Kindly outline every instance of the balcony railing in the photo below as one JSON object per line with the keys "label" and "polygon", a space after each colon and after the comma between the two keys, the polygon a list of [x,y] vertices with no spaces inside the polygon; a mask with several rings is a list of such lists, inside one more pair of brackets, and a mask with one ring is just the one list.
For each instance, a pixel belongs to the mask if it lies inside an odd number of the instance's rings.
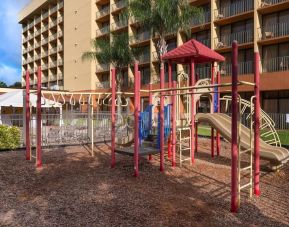
{"label": "balcony railing", "polygon": [[147,40],[149,40],[151,36],[151,35],[150,31],[142,31],[144,32],[137,33],[135,36],[134,42],[141,42]]}
{"label": "balcony railing", "polygon": [[34,60],[36,61],[40,59],[42,57],[40,56],[42,55],[38,54],[34,56]]}
{"label": "balcony railing", "polygon": [[265,7],[277,4],[288,1],[289,0],[262,0],[260,1],[260,5],[261,9],[263,7]]}
{"label": "balcony railing", "polygon": [[48,55],[48,51],[43,51],[41,54],[42,57],[46,57]]}
{"label": "balcony railing", "polygon": [[283,57],[279,57],[268,59],[263,59],[262,62],[263,73],[266,72],[284,71],[285,71],[289,70],[289,56],[285,56]]}
{"label": "balcony railing", "polygon": [[64,1],[63,1],[59,3],[58,6],[59,9],[63,8],[64,4]]}
{"label": "balcony railing", "polygon": [[58,73],[58,80],[62,80],[63,78],[63,73]]}
{"label": "balcony railing", "polygon": [[113,31],[116,30],[123,28],[127,26],[128,26],[128,22],[126,21],[118,21],[112,24],[112,29]]}
{"label": "balcony railing", "polygon": [[58,23],[64,22],[63,21],[63,17],[62,16],[57,19]]}
{"label": "balcony railing", "polygon": [[52,81],[56,81],[57,79],[57,75],[53,74],[50,74],[49,76],[49,80]]}
{"label": "balcony railing", "polygon": [[62,37],[63,33],[64,32],[60,31],[56,34],[58,34],[58,38],[61,37]]}
{"label": "balcony railing", "polygon": [[34,47],[35,49],[40,47],[42,45],[40,44],[42,43],[38,42],[34,44]]}
{"label": "balcony railing", "polygon": [[48,68],[48,64],[43,64],[42,66],[42,70],[47,70]]}
{"label": "balcony railing", "polygon": [[30,40],[34,38],[33,34],[29,35],[28,36],[28,40]]}
{"label": "balcony railing", "polygon": [[96,31],[96,36],[99,36],[109,33],[110,29],[110,27],[108,26],[104,26],[106,27],[103,27],[100,29]]}
{"label": "balcony railing", "polygon": [[110,10],[110,9],[109,5],[101,9],[97,12],[96,13],[96,19],[97,19],[106,15],[109,14]]}
{"label": "balcony railing", "polygon": [[38,30],[34,33],[34,36],[36,37],[41,34],[41,29],[40,29]]}
{"label": "balcony railing", "polygon": [[57,5],[55,6],[50,10],[50,14],[51,14],[55,13],[58,9],[58,6]]}
{"label": "balcony railing", "polygon": [[196,68],[196,73],[199,77],[199,79],[201,79],[210,78],[211,74],[211,67],[206,65],[197,65]]}
{"label": "balcony railing", "polygon": [[176,48],[177,47],[177,43],[173,42],[171,43],[166,44],[168,45],[167,48],[167,50],[168,52]]}
{"label": "balcony railing", "polygon": [[194,17],[191,22],[191,25],[192,27],[207,23],[211,21],[211,11],[205,11],[202,18]]}
{"label": "balcony railing", "polygon": [[56,19],[52,21],[51,20],[50,27],[52,27],[56,26],[58,22],[57,23],[57,19]]}
{"label": "balcony railing", "polygon": [[34,21],[33,21],[28,25],[28,29],[32,28],[34,25]]}
{"label": "balcony railing", "polygon": [[42,74],[41,82],[44,83],[48,82],[48,77],[43,75]]}
{"label": "balcony railing", "polygon": [[237,40],[239,44],[241,44],[253,42],[253,32],[251,31],[242,31],[244,32],[240,32],[224,35],[219,38],[216,38],[215,41],[216,48],[222,48],[229,47],[231,46],[233,41],[236,40]]}
{"label": "balcony railing", "polygon": [[41,16],[39,16],[39,17],[35,19],[35,24],[37,24],[41,22]]}
{"label": "balcony railing", "polygon": [[23,27],[23,32],[26,32],[28,28],[28,25],[27,25]]}
{"label": "balcony railing", "polygon": [[267,39],[271,39],[271,38],[287,36],[289,35],[289,23],[287,22],[283,22],[285,23],[278,23],[269,25],[262,27],[262,29],[259,28],[259,33],[260,39],[264,39],[263,40]]}
{"label": "balcony railing", "polygon": [[122,1],[119,1],[116,3],[112,5],[112,11],[117,11],[115,10],[121,9],[127,6],[126,1],[120,0]]}
{"label": "balcony railing", "polygon": [[98,66],[97,64],[96,71],[97,72],[109,71],[109,67],[110,69],[109,64],[99,64]]}
{"label": "balcony railing", "polygon": [[96,85],[96,89],[97,89],[104,88],[102,89],[110,88],[110,81],[103,81],[101,82],[97,82]]}
{"label": "balcony railing", "polygon": [[208,47],[211,47],[211,39],[197,39],[197,40]]}
{"label": "balcony railing", "polygon": [[54,61],[49,63],[49,67],[52,68],[57,66],[57,61]]}
{"label": "balcony railing", "polygon": [[48,38],[43,39],[41,40],[41,44],[44,45],[48,43]]}
{"label": "balcony railing", "polygon": [[24,43],[28,41],[28,38],[23,38],[23,41]]}
{"label": "balcony railing", "polygon": [[63,61],[64,60],[60,59],[58,61],[58,66],[62,66],[63,65]]}
{"label": "balcony railing", "polygon": [[58,46],[58,51],[62,51],[63,50],[63,46],[61,45],[62,46]]}
{"label": "balcony railing", "polygon": [[44,32],[48,30],[48,24],[42,27],[42,32]]}
{"label": "balcony railing", "polygon": [[150,54],[148,53],[145,53],[141,54],[137,57],[136,58],[139,62],[139,63],[143,64],[141,63],[146,63],[150,62]]}
{"label": "balcony railing", "polygon": [[222,19],[236,15],[247,12],[253,10],[254,5],[252,0],[242,0],[233,3],[229,5],[215,10],[215,18],[218,19]]}
{"label": "balcony railing", "polygon": [[[245,62],[239,62],[238,65],[238,74],[242,75],[247,74],[252,74],[253,72],[253,63],[252,61],[249,61]],[[224,63],[220,65],[220,70],[221,76],[228,76],[232,75],[232,66],[233,65]]]}
{"label": "balcony railing", "polygon": [[50,54],[53,54],[57,52],[57,47],[54,47],[50,49]]}
{"label": "balcony railing", "polygon": [[28,49],[28,51],[30,51],[34,50],[34,47],[33,46],[29,46]]}
{"label": "balcony railing", "polygon": [[55,40],[57,37],[57,33],[55,33],[49,36],[49,41]]}
{"label": "balcony railing", "polygon": [[49,12],[47,12],[49,11],[45,12],[42,16],[43,21],[45,19],[49,16]]}

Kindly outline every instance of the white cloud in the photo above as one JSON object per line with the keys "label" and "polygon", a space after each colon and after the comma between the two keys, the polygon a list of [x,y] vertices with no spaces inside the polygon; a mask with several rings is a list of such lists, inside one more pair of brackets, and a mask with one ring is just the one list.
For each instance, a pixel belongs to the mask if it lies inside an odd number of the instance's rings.
{"label": "white cloud", "polygon": [[21,72],[16,68],[11,67],[6,65],[0,64],[0,81],[3,81],[9,85],[10,85],[17,81],[21,81]]}

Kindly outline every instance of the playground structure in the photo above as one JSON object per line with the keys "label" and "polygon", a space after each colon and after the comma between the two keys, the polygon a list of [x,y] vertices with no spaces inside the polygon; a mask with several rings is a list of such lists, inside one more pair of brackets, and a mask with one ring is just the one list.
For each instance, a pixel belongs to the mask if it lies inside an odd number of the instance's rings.
{"label": "playground structure", "polygon": [[[198,124],[202,122],[208,123],[211,127],[211,156],[215,157],[215,141],[217,154],[220,155],[220,135],[231,143],[232,154],[231,173],[231,211],[236,212],[239,206],[241,190],[248,188],[251,194],[260,195],[259,180],[260,175],[259,164],[260,156],[270,161],[272,165],[277,166],[286,162],[288,158],[288,151],[280,147],[280,140],[269,117],[260,110],[259,89],[259,55],[255,52],[255,82],[238,81],[238,57],[238,47],[236,42],[233,43],[232,56],[232,83],[221,83],[216,63],[220,61],[225,61],[223,57],[195,40],[192,40],[166,54],[161,58],[168,61],[168,74],[169,78],[168,87],[165,89],[164,68],[161,68],[160,79],[160,89],[140,90],[140,74],[137,63],[133,66],[135,79],[134,92],[116,92],[116,69],[111,70],[111,92],[69,92],[41,90],[41,68],[38,69],[37,94],[37,112],[36,155],[32,154],[30,134],[29,79],[29,73],[26,74],[26,123],[26,160],[36,159],[37,168],[42,166],[41,150],[42,132],[41,97],[47,97],[64,105],[68,102],[72,105],[76,103],[89,106],[89,129],[92,157],[94,153],[94,135],[98,133],[94,126],[98,123],[97,119],[101,113],[94,113],[94,103],[111,106],[111,113],[105,118],[110,120],[111,127],[100,127],[100,131],[104,130],[110,135],[111,145],[111,168],[115,167],[116,161],[116,152],[134,156],[134,175],[139,176],[139,156],[149,156],[149,160],[153,154],[160,154],[160,171],[164,171],[165,148],[168,152],[168,158],[172,161],[172,166],[176,167],[176,152],[180,153],[180,165],[185,161],[189,160],[191,164],[195,162],[195,155],[198,145],[198,138],[197,134]],[[190,66],[190,74],[185,87],[181,81],[172,81],[172,62],[180,64],[186,64]],[[212,63],[211,79],[197,81],[194,69],[196,63]],[[121,103],[117,96],[123,96],[124,101],[129,97],[134,97],[134,115],[123,116],[116,113],[116,105],[128,106],[127,101]],[[241,99],[238,93],[238,86],[254,86],[255,95],[249,102]],[[206,96],[210,99],[211,111],[206,114],[196,112],[202,96]],[[144,112],[140,112],[140,92],[146,92],[149,96],[149,106]],[[251,156],[249,166],[241,166],[241,156],[246,153]],[[232,96],[220,97],[220,88],[232,88]],[[247,110],[249,122],[249,128],[243,126],[240,118]],[[231,113],[231,117],[221,114],[221,102],[225,102],[225,109]],[[249,182],[241,182],[244,172],[249,173]],[[153,96],[159,98],[159,107],[153,101]],[[259,140],[260,136],[269,137],[267,141]],[[184,159],[182,155],[189,151],[189,156]],[[154,108],[158,109],[157,117],[154,112]],[[181,108],[183,108],[182,114],[178,112]],[[167,141],[169,146],[164,147]],[[165,99],[168,104],[165,107]],[[157,131],[156,135],[151,132]]]}

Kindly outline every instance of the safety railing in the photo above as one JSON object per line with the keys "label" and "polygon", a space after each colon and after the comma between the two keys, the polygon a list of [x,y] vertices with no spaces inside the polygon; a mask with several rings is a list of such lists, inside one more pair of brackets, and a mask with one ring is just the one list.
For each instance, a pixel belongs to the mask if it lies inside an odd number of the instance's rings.
{"label": "safety railing", "polygon": [[[239,62],[238,69],[238,74],[241,75],[248,74],[252,74],[254,69],[253,63],[252,61],[249,61],[245,62]],[[220,70],[221,76],[231,76],[232,74],[232,65],[228,63],[221,63],[220,66]]]}
{"label": "safety railing", "polygon": [[98,30],[96,30],[96,36],[99,36],[109,33],[110,29],[110,27],[108,26],[104,26],[106,27],[103,27]]}
{"label": "safety railing", "polygon": [[110,65],[108,64],[98,64],[96,67],[96,72],[98,72],[109,71]]}
{"label": "safety railing", "polygon": [[279,37],[288,36],[289,34],[289,24],[288,22],[285,22],[281,23],[276,23],[264,26],[263,27],[258,29],[259,37],[259,38],[263,40],[268,39]]}
{"label": "safety railing", "polygon": [[135,35],[135,37],[133,41],[136,42],[141,42],[147,40],[149,40],[151,36],[151,35],[150,31],[142,31],[144,32],[140,32]]}
{"label": "safety railing", "polygon": [[126,1],[122,0],[121,0],[119,1],[118,1],[114,4],[113,4],[111,8],[112,8],[112,11],[115,11],[123,8],[127,6],[127,5]]}
{"label": "safety railing", "polygon": [[235,1],[235,2],[228,5],[215,10],[215,19],[222,19],[233,16],[243,13],[253,10],[254,5],[254,1],[250,0],[241,0],[239,1]]}
{"label": "safety railing", "polygon": [[211,11],[205,11],[202,16],[203,17],[196,17],[192,18],[191,23],[191,25],[192,27],[200,25],[207,23],[209,23],[211,20]]}
{"label": "safety railing", "polygon": [[261,7],[261,8],[270,6],[281,3],[286,2],[288,2],[288,0],[263,0],[259,1],[259,7]]}
{"label": "safety railing", "polygon": [[110,9],[109,5],[108,5],[104,7],[97,12],[96,13],[96,19],[97,19],[106,15],[109,14],[110,10]]}
{"label": "safety railing", "polygon": [[124,28],[128,26],[128,21],[124,21],[120,20],[121,21],[118,21],[112,24],[112,30],[114,31],[119,29]]}
{"label": "safety railing", "polygon": [[253,42],[253,31],[241,31],[243,32],[239,32],[223,35],[221,37],[217,38],[215,38],[215,44],[216,48],[222,48],[229,47],[231,46],[233,41],[236,40],[237,40],[239,44],[243,44]]}
{"label": "safety railing", "polygon": [[286,71],[289,70],[289,56],[285,56],[281,57],[277,57],[268,59],[263,59],[262,62],[262,68],[263,73],[268,72],[282,71]]}
{"label": "safety railing", "polygon": [[110,81],[104,81],[100,82],[97,82],[96,84],[96,88],[100,88],[105,89],[110,88]]}
{"label": "safety railing", "polygon": [[137,57],[136,58],[139,62],[140,64],[150,62],[150,53],[143,53],[141,54]]}

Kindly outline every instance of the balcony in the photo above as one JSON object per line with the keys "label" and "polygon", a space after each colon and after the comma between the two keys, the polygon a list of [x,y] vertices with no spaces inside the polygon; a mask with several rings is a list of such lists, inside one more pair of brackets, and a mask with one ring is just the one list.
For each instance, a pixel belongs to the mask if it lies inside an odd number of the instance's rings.
{"label": "balcony", "polygon": [[[238,73],[239,75],[252,74],[254,71],[253,63],[252,61],[248,61],[246,62],[239,62],[238,65]],[[224,63],[220,65],[220,70],[221,76],[228,76],[232,75],[232,65],[228,63]]]}
{"label": "balcony", "polygon": [[215,15],[214,15],[216,20],[220,20],[223,19],[237,15],[245,13],[249,11],[253,10],[254,5],[252,0],[242,0],[233,3],[229,5],[215,10]]}
{"label": "balcony", "polygon": [[23,38],[23,43],[27,42],[28,40],[28,38]]}
{"label": "balcony", "polygon": [[48,43],[48,38],[43,39],[41,41],[41,45],[44,45]]}
{"label": "balcony", "polygon": [[259,39],[264,40],[272,39],[280,37],[284,37],[289,35],[289,23],[287,22],[283,22],[285,23],[279,23],[273,24],[266,26],[263,27],[258,29],[259,37]]}
{"label": "balcony", "polygon": [[58,22],[56,18],[55,20],[51,21],[50,24],[50,28],[51,28],[57,25]]}
{"label": "balcony", "polygon": [[215,45],[216,49],[228,48],[231,47],[233,41],[236,40],[238,41],[238,44],[244,44],[253,42],[253,31],[242,31],[244,32],[240,32],[229,34],[223,35],[219,38],[216,38],[215,41]]}
{"label": "balcony", "polygon": [[57,75],[53,74],[50,74],[49,77],[49,81],[57,81]]}
{"label": "balcony", "polygon": [[48,64],[43,64],[42,66],[42,70],[47,70],[48,68]]}
{"label": "balcony", "polygon": [[58,73],[57,78],[58,76],[58,80],[62,80],[63,78],[63,73]]}
{"label": "balcony", "polygon": [[287,2],[289,1],[287,0],[262,0],[258,3],[261,3],[258,5],[262,8],[271,6],[282,3]]}
{"label": "balcony", "polygon": [[28,48],[28,52],[29,52],[35,49],[34,48],[33,46],[29,46]]}
{"label": "balcony", "polygon": [[28,25],[24,26],[23,27],[23,32],[26,32],[28,29]]}
{"label": "balcony", "polygon": [[46,25],[41,28],[42,32],[44,32],[48,30],[48,24]]}
{"label": "balcony", "polygon": [[62,46],[58,46],[58,50],[60,53],[63,49],[63,46],[61,45]]}
{"label": "balcony", "polygon": [[106,27],[103,27],[100,29],[96,31],[96,35],[97,37],[100,36],[108,34],[110,30],[110,27],[108,26],[104,26]]}
{"label": "balcony", "polygon": [[40,47],[41,46],[41,42],[38,42],[34,44],[34,48],[36,49]]}
{"label": "balcony", "polygon": [[48,55],[48,51],[43,51],[41,54],[42,58],[45,57],[49,56]]}
{"label": "balcony", "polygon": [[34,60],[36,61],[40,59],[41,58],[40,54],[38,54],[34,56]]}
{"label": "balcony", "polygon": [[35,25],[41,22],[41,16],[39,16],[39,17],[35,19]]}
{"label": "balcony", "polygon": [[57,33],[55,33],[49,36],[49,41],[52,41],[56,39],[57,37]]}
{"label": "balcony", "polygon": [[58,8],[57,4],[56,6],[55,6],[50,10],[50,14],[52,14],[56,12],[57,12]]}
{"label": "balcony", "polygon": [[110,65],[108,64],[100,64],[96,66],[96,71],[97,73],[102,72],[104,72],[109,71]]}
{"label": "balcony", "polygon": [[192,18],[191,25],[193,27],[208,23],[211,21],[211,11],[205,11],[204,13],[204,17],[202,18]]}
{"label": "balcony", "polygon": [[25,49],[22,49],[22,53],[25,54],[28,52],[27,49],[23,48]]}
{"label": "balcony", "polygon": [[37,30],[34,34],[34,37],[36,37],[40,35],[41,33],[41,29]]}
{"label": "balcony", "polygon": [[127,6],[126,1],[121,0],[116,3],[112,5],[112,11],[116,11],[126,7]]}
{"label": "balcony", "polygon": [[54,47],[50,49],[49,52],[51,54],[55,54],[57,51],[57,47]]}
{"label": "balcony", "polygon": [[112,24],[112,31],[116,31],[117,30],[122,29],[128,26],[128,21],[118,21]]}
{"label": "balcony", "polygon": [[136,60],[140,61],[139,62],[139,64],[145,64],[150,62],[150,53],[143,53],[136,57]]}
{"label": "balcony", "polygon": [[57,66],[57,61],[53,61],[49,63],[49,68],[53,68]]}
{"label": "balcony", "polygon": [[63,65],[63,61],[64,60],[60,59],[58,61],[58,66],[62,66]]}
{"label": "balcony", "polygon": [[46,19],[49,15],[49,12],[48,11],[46,12],[42,15],[42,20]]}
{"label": "balcony", "polygon": [[23,65],[27,64],[27,62],[28,61],[24,60],[22,61]]}
{"label": "balcony", "polygon": [[144,32],[140,32],[135,35],[133,41],[133,43],[138,43],[149,40],[151,36],[151,35],[150,31],[142,31]]}
{"label": "balcony", "polygon": [[198,39],[196,40],[210,48],[211,46],[211,39],[209,38],[207,39]]}
{"label": "balcony", "polygon": [[103,81],[101,82],[97,82],[96,85],[96,89],[106,89],[110,88],[110,81]]}
{"label": "balcony", "polygon": [[33,21],[28,25],[28,29],[35,27],[34,26],[34,21]]}
{"label": "balcony", "polygon": [[58,5],[58,9],[60,9],[64,7],[64,1],[60,2]]}
{"label": "balcony", "polygon": [[63,36],[63,32],[61,31],[60,31],[57,33],[58,37],[59,38]]}
{"label": "balcony", "polygon": [[289,56],[282,56],[284,57],[279,57],[268,59],[263,59],[262,62],[262,71],[263,73],[268,72],[285,71],[289,70]]}
{"label": "balcony", "polygon": [[63,17],[62,16],[57,19],[58,23],[62,23],[63,21]]}
{"label": "balcony", "polygon": [[201,79],[210,78],[212,70],[211,66],[203,65],[197,65],[196,68],[196,73],[199,77],[199,79]]}
{"label": "balcony", "polygon": [[110,9],[109,5],[101,9],[97,12],[96,13],[96,19],[102,18],[103,17],[109,14],[110,10]]}
{"label": "balcony", "polygon": [[48,77],[43,75],[42,74],[41,81],[43,83],[49,82],[48,81]]}
{"label": "balcony", "polygon": [[28,35],[28,40],[30,40],[34,38],[34,35],[32,34],[30,35]]}
{"label": "balcony", "polygon": [[30,63],[34,61],[35,60],[31,57],[30,56],[27,60],[27,63]]}

